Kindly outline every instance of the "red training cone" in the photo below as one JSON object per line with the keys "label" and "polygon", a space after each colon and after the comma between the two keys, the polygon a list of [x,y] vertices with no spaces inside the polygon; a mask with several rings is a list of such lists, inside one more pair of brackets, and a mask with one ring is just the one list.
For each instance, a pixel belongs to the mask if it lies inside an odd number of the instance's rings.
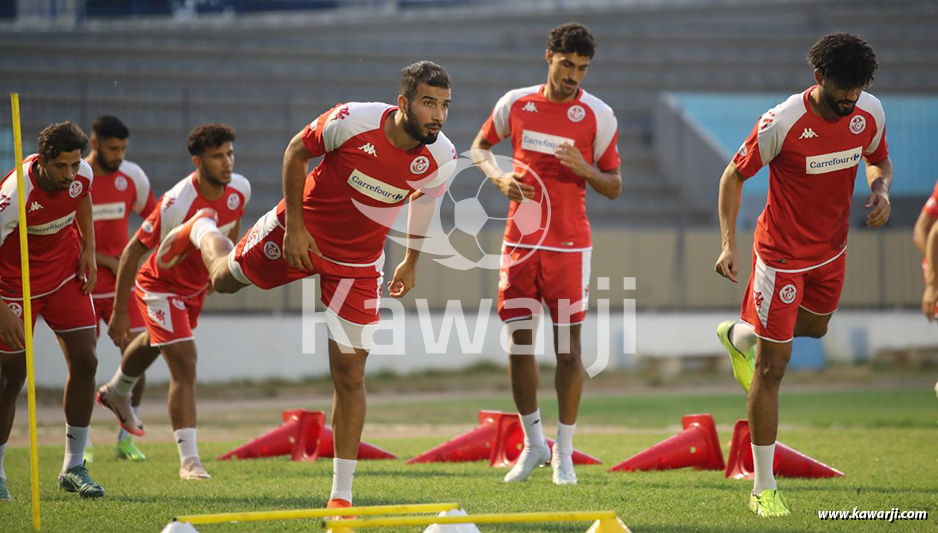
{"label": "red training cone", "polygon": [[691,467],[701,470],[723,470],[724,462],[714,421],[710,413],[682,416],[682,432],[663,441],[613,467],[608,471],[633,471],[664,470]]}
{"label": "red training cone", "polygon": [[[516,413],[504,413],[494,412],[499,415],[495,423],[496,434],[492,446],[490,461],[490,467],[513,467],[524,447],[524,434],[520,416]],[[574,450],[572,458],[575,465],[601,464],[601,461],[580,451]],[[547,439],[549,448],[553,448],[554,441]]]}
{"label": "red training cone", "polygon": [[[781,477],[820,478],[843,477],[844,473],[799,452],[777,441],[773,466],[774,475]],[[748,420],[738,420],[734,427],[734,432],[725,472],[725,478],[742,479],[754,479],[754,469]]]}
{"label": "red training cone", "polygon": [[[366,460],[397,459],[397,456],[376,446],[368,443],[362,440],[359,445],[357,460]],[[334,458],[334,443],[333,432],[330,426],[326,425],[323,428],[318,440],[317,457]],[[302,458],[298,459],[295,450],[293,460],[303,460]]]}
{"label": "red training cone", "polygon": [[315,443],[318,438],[317,424],[320,429],[324,423],[325,416],[324,412],[314,412],[298,410],[284,412],[284,421],[281,425],[249,442],[219,457],[218,460],[237,459],[244,459],[290,455],[293,451],[298,441],[308,442],[306,431],[316,431]]}
{"label": "red training cone", "polygon": [[428,451],[409,460],[407,464],[442,462],[459,462],[478,461],[490,459],[492,452],[492,442],[495,438],[497,421],[504,414],[496,411],[484,411],[479,412],[479,426],[448,441]]}

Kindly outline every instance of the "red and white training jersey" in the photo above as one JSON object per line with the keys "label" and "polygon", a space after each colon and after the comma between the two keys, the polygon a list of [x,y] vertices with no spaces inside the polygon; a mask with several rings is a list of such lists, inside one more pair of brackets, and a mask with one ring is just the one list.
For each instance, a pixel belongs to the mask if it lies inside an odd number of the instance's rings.
{"label": "red and white training jersey", "polygon": [[[77,275],[80,250],[79,235],[75,221],[77,209],[81,200],[89,194],[93,180],[93,173],[90,165],[82,161],[77,175],[67,190],[47,192],[36,184],[38,170],[37,155],[26,157],[23,163],[29,255],[31,297],[35,298],[51,293]],[[19,224],[18,213],[17,180],[15,171],[9,171],[0,184],[0,295],[8,299],[22,298],[22,281],[19,237],[17,228]]]}
{"label": "red and white training jersey", "polygon": [[926,202],[921,211],[927,214],[934,219],[938,219],[938,181],[937,179],[935,185],[931,195]]}
{"label": "red and white training jersey", "polygon": [[[142,224],[135,236],[146,248],[155,249],[171,230],[181,225],[202,208],[212,208],[218,213],[218,227],[221,232],[227,234],[232,230],[240,219],[251,196],[251,187],[247,179],[239,174],[233,174],[221,197],[210,202],[200,193],[194,172],[176,184],[161,197],[156,207]],[[184,259],[170,269],[160,269],[157,264],[156,254],[151,254],[137,275],[136,285],[145,292],[156,294],[173,294],[184,298],[195,297],[209,286],[209,276],[199,253],[189,253]]]}
{"label": "red and white training jersey", "polygon": [[780,270],[799,270],[813,268],[832,260],[844,252],[847,242],[850,206],[861,156],[869,163],[877,163],[889,157],[885,133],[885,116],[880,100],[865,92],[861,94],[852,114],[830,122],[812,113],[808,100],[812,87],[801,93],[793,95],[761,117],[733,159],[741,176],[747,179],[768,163],[770,184],[765,210],[759,217],[754,239],[756,251],[765,264]]}
{"label": "red and white training jersey", "polygon": [[[356,264],[372,264],[380,259],[390,226],[412,192],[419,190],[437,198],[445,192],[445,182],[455,167],[456,151],[452,143],[440,132],[435,143],[404,151],[390,143],[384,132],[385,121],[390,120],[397,107],[382,103],[345,103],[338,105],[320,116],[305,128],[303,135],[304,146],[313,157],[324,156],[318,166],[308,174],[304,188],[303,211],[305,225],[315,240],[322,255],[333,262]],[[285,220],[285,200],[277,205],[277,216],[281,225]]]}
{"label": "red and white training jersey", "polygon": [[[594,164],[605,173],[619,167],[620,161],[617,145],[617,120],[611,108],[598,98],[580,89],[576,97],[568,102],[552,102],[543,95],[544,84],[510,91],[497,102],[491,115],[482,128],[485,140],[493,145],[511,136],[514,158],[529,167],[541,180],[549,198],[550,218],[548,227],[525,235],[515,225],[514,216],[520,204],[511,201],[504,238],[505,244],[509,246],[547,249],[558,251],[581,251],[591,248],[591,230],[585,207],[586,181],[561,163],[553,153],[561,143],[569,143],[579,150],[587,163]],[[535,201],[541,203],[541,222],[547,222],[547,202],[542,201],[544,192],[539,182],[523,167],[515,165],[516,179],[535,188]]]}
{"label": "red and white training jersey", "polygon": [[[142,169],[134,163],[124,160],[117,171],[104,175],[95,175],[92,190],[93,214],[97,252],[114,257],[120,256],[129,239],[128,232],[128,223],[131,211],[135,212],[145,220],[156,206],[156,198],[152,192],[149,179]],[[107,268],[99,268],[97,279],[92,296],[96,298],[113,297],[116,279],[113,273]]]}

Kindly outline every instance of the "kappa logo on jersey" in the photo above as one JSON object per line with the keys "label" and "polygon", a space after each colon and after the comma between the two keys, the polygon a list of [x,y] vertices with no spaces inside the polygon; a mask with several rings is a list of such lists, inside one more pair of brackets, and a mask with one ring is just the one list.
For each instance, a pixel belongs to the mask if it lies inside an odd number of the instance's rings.
{"label": "kappa logo on jersey", "polygon": [[376,158],[377,156],[375,148],[372,143],[367,143],[357,148],[363,152]]}
{"label": "kappa logo on jersey", "polygon": [[843,151],[815,156],[806,157],[806,174],[822,174],[857,166],[861,157],[862,147],[857,147],[852,149]]}
{"label": "kappa logo on jersey", "polygon": [[83,185],[81,181],[76,180],[71,183],[69,187],[69,194],[71,198],[77,198],[81,194],[83,190]]}
{"label": "kappa logo on jersey", "polygon": [[866,126],[866,120],[864,116],[860,115],[855,115],[851,120],[849,126],[850,131],[854,134],[860,134],[865,130]]}
{"label": "kappa logo on jersey", "polygon": [[808,139],[815,138],[819,137],[813,130],[812,128],[805,128],[801,135],[798,139]]}
{"label": "kappa logo on jersey", "polygon": [[428,158],[424,156],[419,156],[413,160],[410,166],[410,171],[414,174],[423,174],[429,169],[430,163]]}
{"label": "kappa logo on jersey", "polygon": [[782,288],[779,292],[779,299],[785,304],[791,304],[795,299],[797,294],[797,290],[793,284],[788,284]]}
{"label": "kappa logo on jersey", "polygon": [[7,302],[9,309],[18,317],[22,318],[22,314],[23,312],[22,307],[19,303],[13,302]]}
{"label": "kappa logo on jersey", "polygon": [[240,197],[235,193],[231,193],[227,199],[227,206],[231,211],[237,210],[241,203]]}
{"label": "kappa logo on jersey", "polygon": [[122,192],[127,190],[128,186],[128,180],[123,176],[117,176],[114,181],[114,185],[117,190]]}
{"label": "kappa logo on jersey", "polygon": [[180,310],[185,310],[186,307],[184,302],[181,300],[177,298],[172,298],[170,302],[174,305],[173,306]]}
{"label": "kappa logo on jersey", "polygon": [[574,105],[569,108],[567,112],[567,116],[570,121],[575,122],[579,122],[583,120],[586,115],[586,111],[582,106],[578,105]]}
{"label": "kappa logo on jersey", "polygon": [[521,109],[527,112],[538,112],[538,111],[534,103],[535,102],[529,102],[524,106]]}
{"label": "kappa logo on jersey", "polygon": [[761,308],[764,300],[761,291],[754,291],[753,296],[754,302],[756,306],[757,309],[761,311]]}
{"label": "kappa logo on jersey", "polygon": [[390,204],[398,203],[406,198],[408,191],[403,189],[398,188],[371,177],[358,170],[354,170],[348,180],[348,184],[363,194],[379,201]]}
{"label": "kappa logo on jersey", "polygon": [[342,120],[349,116],[350,112],[349,107],[346,106],[337,111],[331,121]]}
{"label": "kappa logo on jersey", "polygon": [[36,201],[33,201],[31,205],[30,206],[29,212],[34,212],[43,209],[43,206]]}
{"label": "kappa logo on jersey", "polygon": [[265,256],[272,260],[278,260],[281,256],[281,249],[274,241],[269,241],[265,243],[263,250],[265,255]]}

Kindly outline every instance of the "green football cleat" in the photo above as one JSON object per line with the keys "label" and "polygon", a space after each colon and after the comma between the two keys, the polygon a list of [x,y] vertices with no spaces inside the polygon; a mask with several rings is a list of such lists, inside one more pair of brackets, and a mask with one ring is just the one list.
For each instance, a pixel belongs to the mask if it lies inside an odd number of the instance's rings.
{"label": "green football cleat", "polygon": [[750,509],[759,516],[768,517],[778,517],[787,516],[792,513],[777,489],[764,490],[760,495],[751,494],[750,503]]}
{"label": "green football cleat", "polygon": [[58,484],[59,488],[68,492],[78,492],[80,497],[87,498],[94,498],[103,497],[105,493],[104,489],[93,481],[84,463],[82,465],[74,467],[59,474]]}
{"label": "green football cleat", "polygon": [[87,463],[93,463],[94,459],[94,454],[93,447],[91,446],[86,446],[84,454],[84,461]]}
{"label": "green football cleat", "polygon": [[145,461],[146,457],[140,449],[135,444],[131,436],[129,434],[118,442],[115,452],[118,459],[124,459],[136,462],[141,461]]}
{"label": "green football cleat", "polygon": [[752,348],[745,354],[734,347],[729,338],[729,331],[736,322],[729,320],[721,323],[717,329],[717,336],[731,358],[734,377],[748,394],[753,377],[755,360],[755,347]]}
{"label": "green football cleat", "polygon": [[0,502],[5,501],[12,501],[12,497],[7,485],[7,482],[5,478],[0,477]]}

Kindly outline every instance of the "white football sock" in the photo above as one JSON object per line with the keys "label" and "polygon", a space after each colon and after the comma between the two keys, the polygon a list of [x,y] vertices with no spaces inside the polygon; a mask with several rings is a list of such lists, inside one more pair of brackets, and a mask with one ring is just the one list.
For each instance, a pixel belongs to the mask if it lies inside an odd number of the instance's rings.
{"label": "white football sock", "polygon": [[[118,443],[124,439],[124,438],[131,437],[133,436],[122,428],[121,427],[117,439]],[[140,406],[132,406],[132,410],[139,420],[139,414]],[[89,447],[90,445],[90,438],[89,440]]]}
{"label": "white football sock", "polygon": [[351,503],[352,501],[352,487],[354,474],[357,464],[357,460],[351,460],[334,458],[333,463],[334,463],[333,484],[330,499],[341,499]]}
{"label": "white football sock", "polygon": [[524,446],[546,447],[546,443],[543,434],[540,412],[538,408],[533,413],[526,415],[520,415],[522,423],[524,435]]}
{"label": "white football sock", "polygon": [[118,396],[126,397],[130,395],[135,385],[139,381],[140,377],[133,377],[125,375],[119,366],[112,379],[108,384]]}
{"label": "white football sock", "polygon": [[576,428],[576,424],[568,425],[558,422],[557,437],[556,446],[558,454],[567,455],[571,455],[573,452],[573,439]]}
{"label": "white football sock", "polygon": [[736,349],[745,354],[756,344],[757,338],[755,335],[754,330],[750,325],[742,322],[738,322],[732,326],[729,333],[730,342]]}
{"label": "white football sock", "polygon": [[202,217],[194,222],[190,234],[190,240],[196,248],[200,248],[201,241],[204,236],[210,233],[221,233],[214,219],[210,217]]}
{"label": "white football sock", "polygon": [[3,464],[3,462],[7,445],[5,442],[4,444],[0,445],[0,479],[6,479]]}
{"label": "white football sock", "polygon": [[759,495],[765,490],[777,489],[777,485],[774,477],[773,468],[776,444],[774,443],[770,445],[762,446],[751,444],[754,467],[754,479],[753,494]]}
{"label": "white football sock", "polygon": [[182,462],[189,457],[199,457],[197,449],[196,428],[192,427],[193,428],[182,428],[174,431],[174,437],[176,441],[181,463]]}
{"label": "white football sock", "polygon": [[84,460],[84,453],[90,426],[80,427],[66,425],[66,448],[63,465],[63,471],[82,465]]}

